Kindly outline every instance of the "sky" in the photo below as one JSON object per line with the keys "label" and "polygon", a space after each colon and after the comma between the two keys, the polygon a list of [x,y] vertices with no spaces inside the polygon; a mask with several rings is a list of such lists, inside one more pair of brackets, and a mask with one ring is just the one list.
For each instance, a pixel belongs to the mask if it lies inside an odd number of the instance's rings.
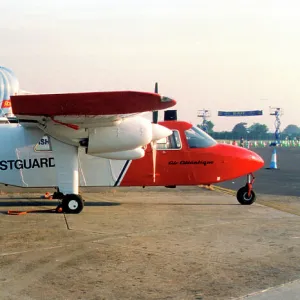
{"label": "sky", "polygon": [[[237,122],[246,122],[249,126],[255,122],[266,123],[270,130],[274,131],[274,117],[269,115],[269,106],[283,108],[284,114],[281,119],[282,129],[289,124],[300,125],[300,85],[300,2],[285,0],[206,0],[153,0],[149,1],[133,0],[51,0],[46,1],[34,0],[1,0],[0,5],[0,65],[12,69],[19,79],[21,89],[32,92],[43,93],[125,90],[153,91],[155,82],[159,82],[159,93],[177,99],[178,118],[198,125],[201,121],[197,116],[197,110],[208,109],[211,113],[211,120],[215,125],[215,130],[230,130]],[[219,110],[231,111],[252,110],[263,110],[263,116],[245,118],[241,117],[229,118],[216,116]],[[159,118],[163,118],[162,111]]]}

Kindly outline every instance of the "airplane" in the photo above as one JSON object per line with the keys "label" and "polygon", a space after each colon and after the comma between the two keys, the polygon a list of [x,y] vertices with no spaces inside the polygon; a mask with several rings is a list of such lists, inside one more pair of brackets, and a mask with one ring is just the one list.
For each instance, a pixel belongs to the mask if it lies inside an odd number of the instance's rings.
{"label": "airplane", "polygon": [[[177,121],[177,110],[166,110],[164,122],[157,122],[158,111],[175,105],[175,100],[160,96],[156,88],[155,93],[119,92],[103,93],[57,94],[12,96],[11,99],[15,120],[0,126],[0,134],[3,147],[0,150],[0,182],[9,185],[25,187],[53,187],[57,190],[53,195],[53,199],[60,199],[61,203],[56,210],[68,213],[80,213],[84,207],[84,202],[79,193],[79,187],[87,187],[164,186],[171,189],[181,185],[209,185],[247,175],[247,184],[237,192],[237,199],[241,205],[251,205],[257,198],[252,188],[254,180],[253,173],[263,167],[264,162],[259,155],[247,149],[230,145],[220,144],[202,130],[185,121]],[[145,111],[153,111],[153,123],[136,114]],[[152,103],[148,105],[139,100],[151,99]]]}
{"label": "airplane", "polygon": [[[172,134],[170,130],[158,124],[153,124],[139,114],[146,112],[169,108],[176,104],[175,100],[158,94],[132,91],[116,91],[112,92],[103,92],[52,94],[15,95],[10,97],[11,105],[15,118],[7,118],[8,123],[1,124],[0,129],[1,142],[0,153],[0,182],[7,185],[26,187],[57,187],[57,193],[53,196],[62,200],[60,210],[71,213],[79,213],[83,208],[84,202],[79,193],[79,184],[82,177],[91,176],[97,178],[102,176],[101,157],[112,159],[139,159],[145,155],[144,146],[151,142],[154,148],[157,140]],[[35,151],[35,146],[45,134],[49,136],[52,149],[51,155]],[[89,157],[88,163],[94,164],[98,169],[92,168],[88,174],[79,175],[82,169],[79,153],[82,149],[85,157]],[[116,164],[116,172],[121,165]]]}

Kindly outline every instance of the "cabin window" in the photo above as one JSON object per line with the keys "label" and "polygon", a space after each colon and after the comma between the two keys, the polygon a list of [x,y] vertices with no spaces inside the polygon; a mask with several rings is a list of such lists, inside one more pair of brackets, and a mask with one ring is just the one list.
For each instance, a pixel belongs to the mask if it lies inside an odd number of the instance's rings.
{"label": "cabin window", "polygon": [[185,133],[187,141],[189,148],[206,148],[214,145],[218,143],[211,137],[206,133],[200,129],[196,127],[192,126],[190,129],[185,131]]}
{"label": "cabin window", "polygon": [[177,150],[181,149],[181,141],[179,133],[177,130],[173,130],[173,131],[172,135],[157,141],[157,150]]}

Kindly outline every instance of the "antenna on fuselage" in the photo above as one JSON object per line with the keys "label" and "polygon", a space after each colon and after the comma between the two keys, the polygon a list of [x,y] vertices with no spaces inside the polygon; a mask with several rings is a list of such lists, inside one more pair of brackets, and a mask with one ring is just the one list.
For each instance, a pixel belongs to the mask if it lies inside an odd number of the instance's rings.
{"label": "antenna on fuselage", "polygon": [[167,110],[165,111],[164,112],[164,121],[177,121],[177,110]]}

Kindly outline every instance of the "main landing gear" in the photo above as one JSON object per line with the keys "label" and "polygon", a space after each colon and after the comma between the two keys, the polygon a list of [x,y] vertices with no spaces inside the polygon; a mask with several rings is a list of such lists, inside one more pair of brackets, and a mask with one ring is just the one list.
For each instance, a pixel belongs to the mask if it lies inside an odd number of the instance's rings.
{"label": "main landing gear", "polygon": [[60,199],[62,203],[57,206],[56,211],[57,212],[61,213],[62,212],[70,214],[78,214],[83,210],[84,206],[84,201],[80,195],[75,194],[71,194],[63,195],[63,194],[59,192],[55,192],[53,195],[52,199]]}
{"label": "main landing gear", "polygon": [[51,136],[50,140],[55,161],[56,183],[57,188],[55,193],[53,194],[52,198],[61,200],[61,203],[56,209],[57,212],[62,212],[70,214],[78,214],[82,211],[84,206],[84,202],[82,198],[79,194],[79,176],[78,147],[76,146],[67,144]]}
{"label": "main landing gear", "polygon": [[253,174],[251,173],[252,174],[247,174],[247,182],[245,186],[241,187],[238,191],[236,196],[239,203],[243,205],[250,205],[255,202],[256,198],[256,196],[253,190],[253,184],[255,180],[255,178]]}

